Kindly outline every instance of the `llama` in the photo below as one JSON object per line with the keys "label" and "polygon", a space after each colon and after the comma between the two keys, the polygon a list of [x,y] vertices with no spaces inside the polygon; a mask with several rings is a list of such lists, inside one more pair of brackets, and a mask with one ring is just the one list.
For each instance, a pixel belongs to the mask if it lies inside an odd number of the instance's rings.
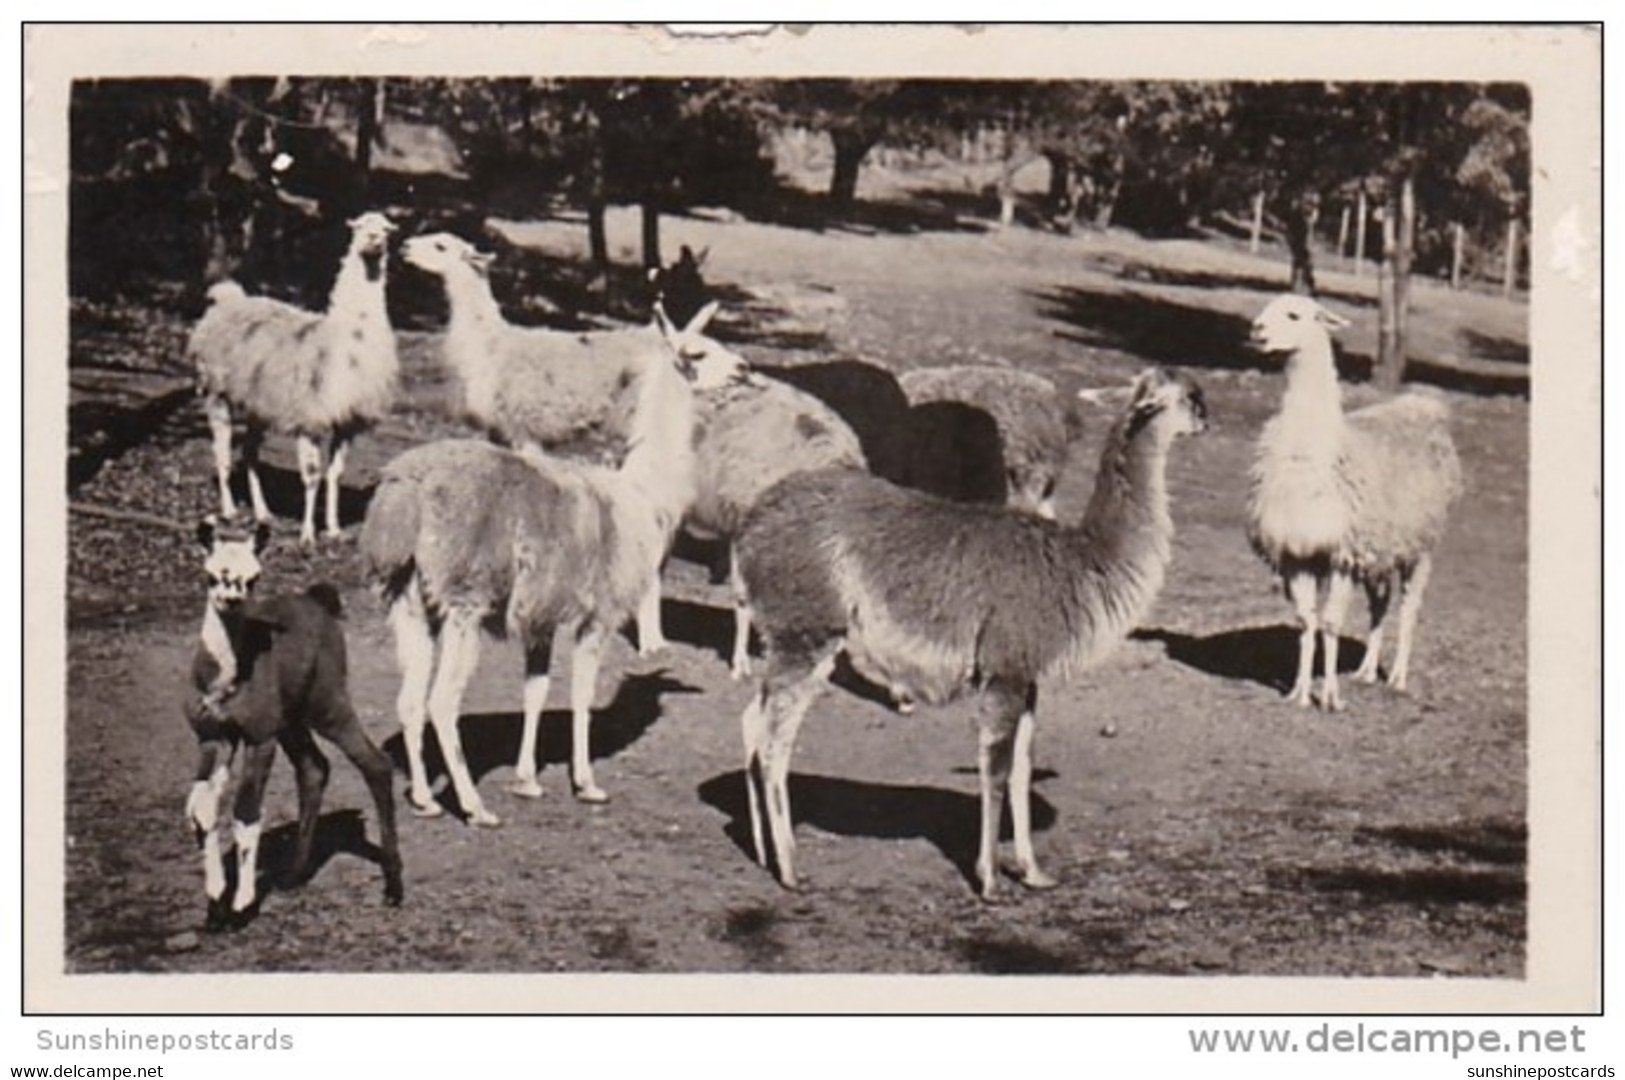
{"label": "llama", "polygon": [[784,481],[759,501],[737,542],[743,574],[767,649],[767,669],[759,691],[741,717],[755,857],[765,867],[770,855],[761,820],[764,802],[779,882],[796,887],[788,783],[791,753],[798,728],[843,649],[858,673],[929,703],[940,703],[971,689],[984,695],[978,724],[982,835],[975,869],[984,900],[1000,892],[994,863],[1003,803],[1008,789],[1020,881],[1033,889],[1056,884],[1037,864],[1030,833],[1031,757],[1039,679],[1096,664],[1130,632],[1159,592],[1170,557],[1172,529],[1165,479],[1167,453],[1175,436],[1205,430],[1207,412],[1200,389],[1186,377],[1154,368],[1136,379],[1128,406],[1106,441],[1094,493],[1080,524],[1072,528],[998,507],[942,501],[851,470],[799,474]]}
{"label": "llama", "polygon": [[856,436],[837,415],[812,396],[771,378],[757,384],[700,395],[696,440],[696,496],[685,519],[684,530],[698,537],[721,540],[729,546],[730,589],[735,613],[735,629],[730,662],[731,677],[740,679],[750,675],[749,645],[751,621],[749,601],[732,547],[748,512],[761,495],[790,474],[828,468],[866,469],[866,461]]}
{"label": "llama", "polygon": [[659,567],[694,491],[694,389],[724,385],[748,374],[742,363],[712,354],[695,365],[681,352],[681,335],[668,326],[667,362],[645,366],[630,388],[636,399],[628,450],[618,470],[506,449],[479,440],[446,440],[411,449],[387,465],[363,526],[360,548],[372,574],[382,584],[403,678],[397,703],[408,755],[412,807],[421,817],[439,814],[421,757],[425,719],[433,723],[462,810],[475,826],[497,826],[501,820],[485,808],[468,771],[457,727],[462,693],[478,661],[482,630],[519,636],[525,652],[524,725],[512,792],[524,797],[538,797],[536,731],[549,688],[550,654],[556,632],[567,631],[571,653],[572,785],[581,802],[604,802],[608,796],[596,782],[590,760],[590,712],[602,653],[612,633],[657,589]]}
{"label": "llama", "polygon": [[[613,457],[626,442],[634,396],[625,392],[650,366],[665,367],[674,346],[690,363],[729,369],[746,366],[744,360],[702,333],[719,308],[715,301],[704,306],[678,330],[672,326],[657,302],[651,326],[614,330],[579,332],[516,326],[506,321],[491,291],[488,275],[491,256],[451,233],[437,233],[410,238],[402,247],[403,258],[411,265],[443,278],[450,308],[445,347],[446,362],[461,384],[464,413],[498,442],[529,453],[562,450]],[[657,582],[637,614],[639,652],[647,655],[667,647],[660,620],[660,594]]]}
{"label": "llama", "polygon": [[[950,365],[915,369],[902,374],[898,381],[912,408],[911,413],[922,416],[932,403],[961,403],[986,413],[995,421],[1004,474],[998,481],[1010,506],[1054,520],[1053,494],[1079,430],[1077,413],[1065,403],[1053,381],[1024,371],[988,365]],[[974,471],[974,464],[964,452],[954,453],[955,442],[947,455],[936,454],[934,468],[941,473]]]}
{"label": "llama", "polygon": [[1307,297],[1286,294],[1271,301],[1253,323],[1252,342],[1263,353],[1287,353],[1287,382],[1280,411],[1262,430],[1251,476],[1248,535],[1253,548],[1281,578],[1298,617],[1300,628],[1298,670],[1288,697],[1300,705],[1310,706],[1317,631],[1324,649],[1321,706],[1330,711],[1344,707],[1338,682],[1338,644],[1355,582],[1365,587],[1372,617],[1366,653],[1354,677],[1368,683],[1378,679],[1386,618],[1396,598],[1399,606],[1397,654],[1387,682],[1398,691],[1406,688],[1415,626],[1437,547],[1451,508],[1463,491],[1461,468],[1448,427],[1448,407],[1436,397],[1411,392],[1344,415],[1329,331],[1347,327],[1347,321]]}
{"label": "llama", "polygon": [[[301,543],[314,546],[316,495],[326,475],[326,535],[341,536],[339,513],[340,484],[351,441],[388,411],[395,397],[398,374],[396,344],[385,306],[386,246],[395,226],[382,214],[369,211],[350,221],[351,239],[334,284],[326,313],[316,314],[265,296],[248,296],[236,282],[222,282],[209,289],[210,305],[190,336],[186,353],[198,371],[200,392],[211,431],[222,517],[233,518],[237,511],[230,488],[233,418],[241,414],[246,426],[242,447],[255,521],[270,520],[256,466],[266,430],[295,436],[304,496]],[[329,444],[324,472],[322,440]]]}
{"label": "llama", "polygon": [[[391,763],[364,731],[346,688],[346,654],[338,594],[328,585],[315,585],[304,593],[259,600],[251,596],[261,571],[259,554],[268,538],[268,527],[261,523],[251,539],[225,535],[212,517],[201,523],[196,536],[204,551],[209,591],[192,673],[196,696],[186,714],[199,743],[199,761],[185,810],[202,843],[209,928],[219,929],[245,922],[257,902],[257,862],[264,791],[278,744],[289,754],[299,782],[299,824],[290,878],[301,882],[308,873],[316,823],[330,769],[313,736],[318,734],[335,745],[359,768],[373,796],[379,820],[386,902],[398,906],[404,893],[394,814]],[[227,881],[218,824],[233,757],[241,745],[244,760],[232,815],[238,880],[228,908],[225,896]]]}

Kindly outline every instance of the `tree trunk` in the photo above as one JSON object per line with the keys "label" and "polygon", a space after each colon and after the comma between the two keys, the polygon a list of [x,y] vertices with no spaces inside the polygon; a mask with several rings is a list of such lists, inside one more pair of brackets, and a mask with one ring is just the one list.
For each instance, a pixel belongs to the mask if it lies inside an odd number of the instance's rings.
{"label": "tree trunk", "polygon": [[641,203],[641,230],[643,265],[646,270],[661,268],[664,264],[661,256],[659,228],[660,212],[658,197],[651,193],[646,195]]}
{"label": "tree trunk", "polygon": [[1249,245],[1249,253],[1256,254],[1260,251],[1263,225],[1263,214],[1265,202],[1265,193],[1262,189],[1254,194],[1252,202],[1252,212]]}
{"label": "tree trunk", "polygon": [[1391,197],[1380,213],[1383,244],[1383,256],[1378,268],[1378,289],[1379,327],[1378,350],[1373,376],[1378,386],[1391,391],[1399,385],[1398,372],[1400,365],[1398,349],[1396,276],[1394,255],[1397,247],[1395,221],[1398,215],[1397,199]]}
{"label": "tree trunk", "polygon": [[834,205],[840,207],[848,206],[855,201],[857,183],[862,162],[877,140],[867,136],[847,131],[838,130],[831,133],[834,150],[834,166],[828,200]]}
{"label": "tree trunk", "polygon": [[1453,234],[1451,272],[1450,281],[1452,290],[1460,290],[1465,246],[1465,228],[1460,222],[1453,224]]}
{"label": "tree trunk", "polygon": [[590,256],[593,273],[589,287],[594,291],[601,291],[606,288],[611,263],[607,239],[606,218],[606,205],[601,195],[589,199],[587,207],[587,221]]}
{"label": "tree trunk", "polygon": [[1376,380],[1384,390],[1393,391],[1404,381],[1407,361],[1407,342],[1411,255],[1414,242],[1415,199],[1413,179],[1407,176],[1401,180],[1388,198],[1383,218],[1384,251],[1379,280],[1379,316],[1380,330]]}
{"label": "tree trunk", "polygon": [[1393,385],[1397,386],[1405,381],[1408,358],[1408,332],[1412,278],[1411,267],[1415,244],[1416,226],[1416,209],[1413,179],[1407,175],[1402,182],[1400,190],[1399,218],[1396,223],[1397,243],[1394,255],[1395,271],[1395,321],[1397,334],[1396,349],[1397,365]]}
{"label": "tree trunk", "polygon": [[1318,201],[1311,196],[1303,196],[1293,200],[1287,219],[1287,238],[1291,259],[1291,291],[1305,295],[1313,295],[1316,289],[1313,269],[1312,236],[1315,223],[1318,216]]}
{"label": "tree trunk", "polygon": [[1355,278],[1364,277],[1365,252],[1368,226],[1368,202],[1366,193],[1363,187],[1358,191],[1356,214],[1354,264]]}
{"label": "tree trunk", "polygon": [[1510,298],[1515,288],[1517,273],[1517,257],[1519,241],[1519,223],[1517,217],[1510,217],[1508,221],[1505,259],[1504,261],[1502,298]]}
{"label": "tree trunk", "polygon": [[383,81],[379,79],[370,79],[364,86],[359,114],[355,156],[356,180],[355,188],[360,206],[352,209],[360,210],[370,205],[370,186],[373,152],[380,139],[385,96]]}

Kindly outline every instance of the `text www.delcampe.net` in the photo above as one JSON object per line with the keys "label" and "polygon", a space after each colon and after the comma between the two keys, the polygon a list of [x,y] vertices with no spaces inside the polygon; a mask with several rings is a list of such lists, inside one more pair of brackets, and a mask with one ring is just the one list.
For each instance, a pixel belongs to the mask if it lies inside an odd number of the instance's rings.
{"label": "text www.delcampe.net", "polygon": [[[1577,1025],[1565,1028],[1503,1030],[1495,1028],[1381,1026],[1362,1023],[1350,1025],[1321,1024],[1311,1028],[1210,1027],[1186,1029],[1192,1053],[1226,1054],[1231,1053],[1357,1053],[1446,1054],[1456,1059],[1464,1054],[1541,1053],[1584,1053],[1586,1032]],[[1596,1071],[1578,1071],[1570,1065],[1567,1072],[1550,1072],[1546,1076],[1613,1076],[1613,1069],[1603,1066]]]}

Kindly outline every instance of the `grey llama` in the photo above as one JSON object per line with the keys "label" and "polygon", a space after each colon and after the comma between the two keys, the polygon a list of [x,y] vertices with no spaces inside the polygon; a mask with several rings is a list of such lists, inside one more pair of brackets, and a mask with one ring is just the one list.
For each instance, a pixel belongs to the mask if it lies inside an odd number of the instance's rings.
{"label": "grey llama", "polygon": [[799,474],[780,484],[759,501],[737,543],[744,577],[767,648],[766,675],[741,720],[755,857],[769,866],[769,840],[781,884],[796,886],[788,781],[792,748],[799,726],[842,651],[863,676],[932,704],[978,690],[981,838],[976,867],[982,897],[993,900],[999,890],[995,857],[1002,808],[1008,790],[1019,880],[1036,889],[1056,883],[1038,865],[1032,845],[1029,804],[1038,680],[1079,670],[1100,660],[1130,632],[1157,596],[1170,558],[1172,529],[1165,478],[1168,449],[1176,436],[1205,430],[1207,413],[1200,388],[1183,376],[1153,368],[1138,379],[1102,453],[1095,491],[1079,525],[1068,527],[1000,507],[956,503],[905,489],[851,470]]}

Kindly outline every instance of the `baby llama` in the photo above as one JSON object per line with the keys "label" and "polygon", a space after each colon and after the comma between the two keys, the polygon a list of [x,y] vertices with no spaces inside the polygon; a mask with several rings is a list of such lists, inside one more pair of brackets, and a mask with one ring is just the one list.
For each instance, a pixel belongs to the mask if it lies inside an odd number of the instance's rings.
{"label": "baby llama", "polygon": [[1370,607],[1371,629],[1357,679],[1368,682],[1377,679],[1387,615],[1398,604],[1397,652],[1387,683],[1400,691],[1407,685],[1415,625],[1431,570],[1433,553],[1463,487],[1461,468],[1449,430],[1447,406],[1436,397],[1411,392],[1344,415],[1329,331],[1347,327],[1347,321],[1307,297],[1286,294],[1270,302],[1252,325],[1252,342],[1261,352],[1286,355],[1287,381],[1280,410],[1261,432],[1251,478],[1248,536],[1256,552],[1280,575],[1297,613],[1300,630],[1298,665],[1289,698],[1302,705],[1310,705],[1317,633],[1323,649],[1322,707],[1332,711],[1343,707],[1338,681],[1338,644],[1354,583],[1364,586]]}
{"label": "baby llama", "polygon": [[[290,877],[299,882],[306,876],[329,767],[314,738],[317,734],[336,745],[358,767],[371,791],[379,819],[386,902],[398,905],[403,895],[389,758],[367,737],[347,690],[346,651],[338,595],[329,585],[314,585],[303,594],[258,598],[252,596],[261,571],[259,556],[269,532],[262,523],[251,538],[228,535],[208,518],[197,529],[210,587],[193,666],[194,698],[186,711],[199,745],[199,761],[185,808],[202,844],[210,929],[241,925],[257,903],[257,863],[264,792],[278,744],[286,750],[298,779],[299,823]],[[244,759],[231,821],[238,865],[236,886],[228,907],[226,874],[219,833],[219,809],[228,783],[232,759],[240,748]]]}
{"label": "baby llama", "polygon": [[222,282],[209,290],[210,306],[190,336],[186,352],[196,368],[213,443],[221,515],[231,519],[236,511],[230,487],[233,417],[241,415],[246,425],[242,448],[255,521],[270,520],[256,467],[266,430],[295,436],[304,496],[301,541],[307,547],[315,543],[315,505],[324,474],[322,441],[329,443],[326,469],[326,531],[330,537],[340,535],[339,494],[348,449],[355,436],[386,413],[395,398],[398,372],[396,345],[385,307],[386,244],[395,227],[382,213],[366,212],[350,222],[351,239],[333,287],[326,313],[313,313],[268,297],[250,297],[235,282]]}
{"label": "baby llama", "polygon": [[1165,479],[1167,455],[1175,436],[1205,430],[1207,413],[1201,392],[1190,379],[1153,368],[1135,381],[1129,405],[1108,436],[1091,500],[1079,525],[1068,527],[1000,507],[958,503],[915,492],[852,469],[796,474],[765,494],[748,519],[738,543],[743,575],[767,649],[766,676],[742,717],[746,778],[756,858],[769,866],[769,839],[780,883],[796,887],[788,782],[792,746],[801,723],[843,649],[858,673],[924,702],[939,703],[972,689],[984,695],[978,718],[982,834],[976,868],[982,897],[992,900],[1000,889],[994,861],[1002,810],[1008,791],[1019,880],[1036,889],[1056,884],[1037,864],[1030,829],[1032,750],[1039,679],[1082,669],[1104,658],[1134,627],[1158,595],[1169,560],[1172,530]]}

